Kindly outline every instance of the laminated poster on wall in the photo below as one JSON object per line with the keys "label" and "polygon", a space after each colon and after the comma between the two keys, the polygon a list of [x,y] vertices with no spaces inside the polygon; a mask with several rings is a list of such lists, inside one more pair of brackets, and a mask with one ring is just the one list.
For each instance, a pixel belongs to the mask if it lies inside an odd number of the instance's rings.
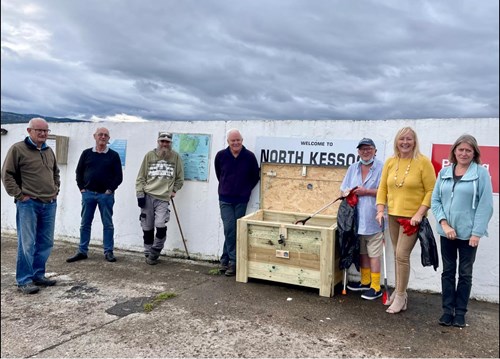
{"label": "laminated poster on wall", "polygon": [[112,140],[108,146],[112,149],[118,153],[121,161],[121,164],[123,168],[125,167],[126,157],[127,140],[123,139],[115,139],[117,140]]}
{"label": "laminated poster on wall", "polygon": [[174,133],[172,139],[173,143],[172,148],[181,155],[184,167],[184,179],[194,181],[208,181],[209,173],[209,167],[210,159],[209,157],[211,145],[211,135],[207,134],[191,134]]}

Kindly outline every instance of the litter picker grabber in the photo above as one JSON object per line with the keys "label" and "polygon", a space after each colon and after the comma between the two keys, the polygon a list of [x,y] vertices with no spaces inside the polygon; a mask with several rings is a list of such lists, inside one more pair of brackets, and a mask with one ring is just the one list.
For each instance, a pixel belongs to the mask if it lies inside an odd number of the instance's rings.
{"label": "litter picker grabber", "polygon": [[336,202],[345,198],[348,197],[349,193],[356,189],[358,187],[357,186],[353,188],[350,191],[339,197],[334,200],[318,210],[306,218],[301,220],[296,221],[295,224],[303,223],[301,224],[304,225],[310,219],[324,210],[335,203]]}
{"label": "litter picker grabber", "polygon": [[[383,242],[383,257],[384,277],[384,292],[382,296],[382,303],[385,305],[390,298],[390,294],[387,282],[387,275],[386,254],[386,242],[384,237]],[[382,219],[382,230],[385,231],[383,217]]]}
{"label": "litter picker grabber", "polygon": [[347,278],[347,269],[344,269],[343,287],[342,294],[342,295],[346,295],[347,294],[346,290]]}
{"label": "litter picker grabber", "polygon": [[182,229],[180,223],[174,200],[172,197],[171,200],[174,211],[179,229],[184,246],[186,252],[187,258],[187,259],[191,259],[190,258],[186,244],[186,241],[184,237]]}

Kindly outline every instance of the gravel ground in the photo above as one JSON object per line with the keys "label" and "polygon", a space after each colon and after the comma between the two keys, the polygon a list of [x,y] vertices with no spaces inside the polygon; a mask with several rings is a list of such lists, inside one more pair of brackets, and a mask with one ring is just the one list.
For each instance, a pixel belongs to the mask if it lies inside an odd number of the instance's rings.
{"label": "gravel ground", "polygon": [[[35,295],[22,295],[15,286],[16,238],[2,234],[1,257],[1,357],[101,358],[106,357],[136,358],[171,357],[249,358],[350,357],[400,357],[404,358],[441,357],[499,357],[499,304],[471,300],[467,328],[443,327],[436,324],[440,314],[440,295],[410,291],[408,310],[396,315],[388,315],[380,300],[363,301],[357,293],[337,294],[332,298],[320,297],[317,290],[271,282],[252,280],[248,283],[237,283],[235,278],[209,274],[216,264],[163,257],[157,266],[146,265],[142,254],[115,250],[117,263],[109,263],[104,260],[101,247],[92,247],[87,260],[69,264],[64,260],[75,252],[75,245],[57,241],[48,263],[47,276],[59,280],[55,287],[45,288]],[[158,298],[158,294],[172,294],[172,298]]]}

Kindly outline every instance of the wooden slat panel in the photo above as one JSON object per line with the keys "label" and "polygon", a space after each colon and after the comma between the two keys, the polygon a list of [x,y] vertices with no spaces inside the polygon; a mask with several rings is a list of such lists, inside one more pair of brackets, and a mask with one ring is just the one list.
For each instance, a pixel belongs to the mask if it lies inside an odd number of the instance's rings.
{"label": "wooden slat panel", "polygon": [[323,230],[322,235],[325,240],[321,242],[320,259],[320,265],[321,269],[320,276],[320,295],[329,297],[333,295],[333,287],[332,285],[334,269],[333,266],[333,254],[334,252],[333,231]]}
{"label": "wooden slat panel", "polygon": [[287,236],[285,239],[284,244],[279,244],[280,234],[280,227],[272,226],[266,226],[262,223],[258,225],[254,224],[250,224],[247,234],[248,237],[247,242],[249,246],[256,247],[272,248],[276,249],[287,250],[291,252],[313,253],[319,256],[319,252],[321,243],[321,232],[317,230],[305,227],[302,229],[297,230],[293,228],[287,228]]}
{"label": "wooden slat panel", "polygon": [[255,247],[250,245],[248,249],[248,261],[264,262],[265,263],[289,266],[294,267],[310,269],[320,271],[320,258],[319,253],[315,254],[293,251],[289,251],[289,258],[284,258],[276,257],[276,248],[271,248]]}
{"label": "wooden slat panel", "polygon": [[[269,210],[258,210],[241,218],[249,222],[266,222],[266,224],[278,226],[283,224],[290,225],[294,225],[299,220],[307,218],[310,214],[285,212]],[[336,224],[337,220],[335,216],[317,214],[306,222],[305,226],[301,224],[296,225],[300,227],[319,227],[326,228],[324,227],[333,228]]]}
{"label": "wooden slat panel", "polygon": [[308,270],[299,268],[276,264],[272,264],[250,261],[248,263],[248,268],[252,278],[267,280],[315,288],[319,288],[319,278],[320,276],[319,271]]}
{"label": "wooden slat panel", "polygon": [[264,210],[260,209],[255,212],[248,214],[240,219],[248,220],[263,221],[264,219]]}
{"label": "wooden slat panel", "polygon": [[236,266],[236,279],[238,282],[242,282],[246,283],[248,280],[248,266],[247,262],[248,258],[248,225],[244,220],[238,219],[237,224],[237,228],[236,259],[237,257]]}

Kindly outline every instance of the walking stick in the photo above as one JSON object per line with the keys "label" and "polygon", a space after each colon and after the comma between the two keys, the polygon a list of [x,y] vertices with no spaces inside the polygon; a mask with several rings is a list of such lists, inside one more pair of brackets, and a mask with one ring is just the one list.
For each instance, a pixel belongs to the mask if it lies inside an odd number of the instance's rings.
{"label": "walking stick", "polygon": [[179,229],[182,239],[186,253],[187,257],[187,259],[191,259],[190,258],[186,244],[186,240],[185,240],[181,226],[176,208],[173,197],[171,200],[174,211]]}

